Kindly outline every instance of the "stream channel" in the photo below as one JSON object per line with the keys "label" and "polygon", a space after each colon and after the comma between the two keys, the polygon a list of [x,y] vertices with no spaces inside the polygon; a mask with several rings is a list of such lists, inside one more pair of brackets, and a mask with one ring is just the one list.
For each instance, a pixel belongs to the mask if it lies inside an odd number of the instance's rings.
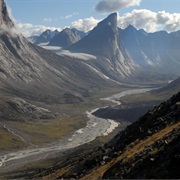
{"label": "stream channel", "polygon": [[[83,128],[76,131],[75,131],[73,135],[67,138],[65,138],[61,140],[60,141],[45,147],[38,147],[36,148],[34,147],[27,149],[20,150],[15,152],[11,152],[0,156],[0,172],[2,172],[7,169],[14,166],[21,165],[34,161],[40,160],[48,157],[48,155],[60,152],[77,147],[86,143],[93,141],[96,137],[101,136],[105,136],[112,132],[116,127],[120,126],[120,124],[114,120],[99,118],[93,115],[93,112],[97,111],[99,108],[92,110],[91,112],[87,111],[86,113],[89,119],[87,123],[86,127]],[[153,88],[145,88],[143,89],[136,89],[124,91],[122,92],[106,98],[100,99],[103,100],[110,101],[118,105],[122,104],[121,103],[120,100],[122,97],[134,94],[143,93],[151,90]]]}

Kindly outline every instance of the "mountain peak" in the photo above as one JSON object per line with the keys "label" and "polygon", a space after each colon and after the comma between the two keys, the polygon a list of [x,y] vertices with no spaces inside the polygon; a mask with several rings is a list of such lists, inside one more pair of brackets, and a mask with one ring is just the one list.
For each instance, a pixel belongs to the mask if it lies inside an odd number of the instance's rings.
{"label": "mountain peak", "polygon": [[67,28],[64,29],[55,36],[54,36],[48,45],[51,46],[59,46],[65,48],[66,48],[77,42],[83,37],[84,37],[84,33],[79,31],[74,28],[73,29]]}
{"label": "mountain peak", "polygon": [[130,31],[137,31],[137,30],[134,26],[130,24],[131,25],[128,25],[126,29]]}
{"label": "mountain peak", "polygon": [[87,36],[75,44],[70,47],[69,50],[88,53],[98,56],[104,57],[112,59],[115,57],[114,53],[116,53],[118,48],[118,37],[117,18],[117,13],[112,13],[114,14],[111,14],[106,18],[100,22],[98,24]]}
{"label": "mountain peak", "polygon": [[10,18],[9,15],[6,4],[4,1],[5,0],[0,0],[0,25],[4,24],[10,27],[13,27],[14,25],[14,24]]}
{"label": "mountain peak", "polygon": [[109,16],[99,23],[97,24],[100,25],[103,26],[101,25],[108,26],[106,25],[111,26],[117,28],[117,13],[113,13],[109,15]]}

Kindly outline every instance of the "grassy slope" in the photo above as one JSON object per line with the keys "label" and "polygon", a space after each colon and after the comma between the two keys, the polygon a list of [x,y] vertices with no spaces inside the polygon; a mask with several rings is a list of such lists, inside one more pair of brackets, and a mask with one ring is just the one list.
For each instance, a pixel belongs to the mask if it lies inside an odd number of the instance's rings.
{"label": "grassy slope", "polygon": [[[163,138],[170,133],[175,129],[180,129],[180,122],[178,122],[165,128],[157,133],[142,141],[138,141],[138,139],[135,143],[131,143],[127,149],[119,156],[113,159],[109,162],[106,164],[95,169],[89,174],[82,178],[84,180],[93,179],[95,180],[99,178],[102,178],[105,172],[114,165],[120,161],[126,162],[130,161],[131,157],[132,159],[134,155],[137,154],[141,153],[147,146],[150,146],[159,140]],[[150,153],[154,153],[156,152],[152,152]],[[157,150],[156,154],[158,152]]]}

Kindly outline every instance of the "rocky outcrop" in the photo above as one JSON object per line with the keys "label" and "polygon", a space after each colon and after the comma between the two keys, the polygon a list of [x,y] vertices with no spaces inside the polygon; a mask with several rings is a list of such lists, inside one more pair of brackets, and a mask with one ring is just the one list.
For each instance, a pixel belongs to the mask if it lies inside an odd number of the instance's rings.
{"label": "rocky outcrop", "polygon": [[4,0],[0,0],[0,23],[1,27],[3,25],[9,26],[7,27],[11,28],[15,25],[14,24],[11,19],[10,20],[9,14],[7,10],[6,4],[5,4]]}
{"label": "rocky outcrop", "polygon": [[6,102],[3,102],[6,104],[3,106],[1,106],[0,118],[6,120],[24,120],[41,119],[51,119],[55,118],[58,114],[56,114],[52,112],[47,109],[33,105],[22,99],[18,98],[13,98],[15,99],[11,99]]}

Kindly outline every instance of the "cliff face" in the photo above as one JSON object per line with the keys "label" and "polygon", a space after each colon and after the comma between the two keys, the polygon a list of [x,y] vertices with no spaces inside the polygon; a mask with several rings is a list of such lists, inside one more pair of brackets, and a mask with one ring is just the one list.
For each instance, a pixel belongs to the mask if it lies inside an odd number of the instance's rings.
{"label": "cliff face", "polygon": [[180,126],[180,93],[176,94],[172,98],[149,111],[136,122],[129,126],[117,135],[108,143],[102,147],[97,148],[87,153],[83,153],[78,157],[71,158],[53,168],[49,169],[35,176],[35,177],[58,178],[69,178],[67,179],[73,178],[77,179],[81,178],[86,179],[96,179],[100,178],[107,179],[146,179],[157,178],[159,179],[164,178],[168,179],[180,177],[180,173],[178,169],[180,162]]}
{"label": "cliff face", "polygon": [[[101,63],[100,68],[104,64],[106,68],[107,67],[111,69],[110,66],[112,66],[113,71],[120,76],[129,76],[134,67],[134,63],[129,59],[127,58],[126,53],[126,52],[121,49],[122,45],[119,41],[119,34],[117,24],[117,13],[112,13],[114,14],[111,14],[106,18],[100,22],[98,24],[90,33],[79,41],[68,48],[68,50],[78,52],[80,52],[92,54],[98,57],[99,57],[107,59],[102,62]],[[109,64],[107,64],[106,60],[108,59]]]}
{"label": "cliff face", "polygon": [[13,27],[14,25],[14,24],[11,19],[10,20],[9,14],[7,10],[6,4],[5,4],[4,0],[0,0],[0,25],[4,24],[10,27]]}

